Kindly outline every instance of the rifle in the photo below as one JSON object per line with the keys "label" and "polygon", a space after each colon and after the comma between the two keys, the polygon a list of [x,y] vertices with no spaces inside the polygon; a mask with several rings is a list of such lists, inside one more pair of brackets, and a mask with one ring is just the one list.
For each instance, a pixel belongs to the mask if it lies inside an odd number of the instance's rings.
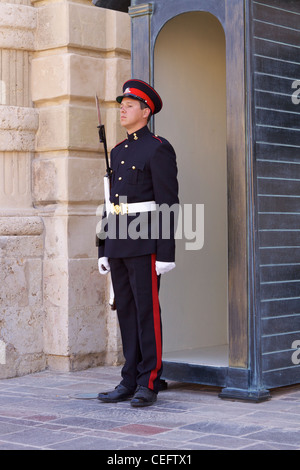
{"label": "rifle", "polygon": [[[100,143],[103,143],[104,147],[106,166],[106,173],[104,177],[104,194],[105,198],[106,212],[109,213],[110,211],[110,181],[112,170],[109,164],[105,128],[104,124],[102,124],[101,120],[101,116],[98,96],[95,95],[96,104],[98,119],[98,127],[97,125],[99,135],[99,139]],[[111,281],[110,286],[110,298],[109,303],[112,310],[116,310],[113,287]],[[96,246],[101,246],[101,243],[105,243],[101,240],[100,241],[98,234],[96,236]]]}
{"label": "rifle", "polygon": [[97,95],[95,95],[96,105],[98,117],[98,127],[97,125],[99,135],[99,139],[100,143],[103,143],[104,147],[105,156],[106,164],[106,174],[110,179],[111,173],[111,169],[109,163],[106,137],[105,128],[104,124],[101,123],[101,115],[100,111],[99,100]]}

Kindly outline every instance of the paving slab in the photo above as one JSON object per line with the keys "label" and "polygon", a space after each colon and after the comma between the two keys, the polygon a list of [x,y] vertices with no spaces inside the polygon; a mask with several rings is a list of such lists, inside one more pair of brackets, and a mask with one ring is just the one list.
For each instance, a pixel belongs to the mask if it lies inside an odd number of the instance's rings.
{"label": "paving slab", "polygon": [[258,404],[234,400],[221,400],[218,395],[220,388],[173,382],[168,382],[168,389],[160,393],[157,401],[153,406],[140,409],[132,408],[129,401],[116,404],[105,404],[96,399],[97,393],[114,388],[120,382],[120,367],[98,367],[79,372],[61,373],[46,371],[16,378],[0,380],[0,450],[82,450],[131,451],[184,452],[202,450],[300,450],[300,385],[272,390],[272,400]]}

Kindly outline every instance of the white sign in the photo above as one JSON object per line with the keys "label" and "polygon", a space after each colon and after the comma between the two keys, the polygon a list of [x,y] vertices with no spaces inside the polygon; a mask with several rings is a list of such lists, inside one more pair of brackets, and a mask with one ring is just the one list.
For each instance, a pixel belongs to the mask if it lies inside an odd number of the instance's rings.
{"label": "white sign", "polygon": [[0,80],[0,105],[5,105],[6,103],[6,85],[4,81]]}
{"label": "white sign", "polygon": [[6,363],[6,346],[4,342],[5,341],[0,340],[0,365],[5,365]]}

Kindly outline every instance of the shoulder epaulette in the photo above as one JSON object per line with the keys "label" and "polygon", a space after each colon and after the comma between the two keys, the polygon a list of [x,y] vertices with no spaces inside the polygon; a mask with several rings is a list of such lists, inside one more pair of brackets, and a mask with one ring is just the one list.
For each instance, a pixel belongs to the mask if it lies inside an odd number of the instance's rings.
{"label": "shoulder epaulette", "polygon": [[124,140],[116,144],[114,148],[118,147],[120,145],[128,139],[124,139]]}
{"label": "shoulder epaulette", "polygon": [[156,135],[152,135],[152,137],[159,141],[161,143],[163,143],[161,139]]}

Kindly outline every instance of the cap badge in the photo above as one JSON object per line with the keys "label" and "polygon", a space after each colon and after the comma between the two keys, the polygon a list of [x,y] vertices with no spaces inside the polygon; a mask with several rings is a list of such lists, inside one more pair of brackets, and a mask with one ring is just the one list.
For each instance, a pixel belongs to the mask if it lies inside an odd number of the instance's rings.
{"label": "cap badge", "polygon": [[131,92],[130,88],[127,88],[124,93],[130,93]]}

